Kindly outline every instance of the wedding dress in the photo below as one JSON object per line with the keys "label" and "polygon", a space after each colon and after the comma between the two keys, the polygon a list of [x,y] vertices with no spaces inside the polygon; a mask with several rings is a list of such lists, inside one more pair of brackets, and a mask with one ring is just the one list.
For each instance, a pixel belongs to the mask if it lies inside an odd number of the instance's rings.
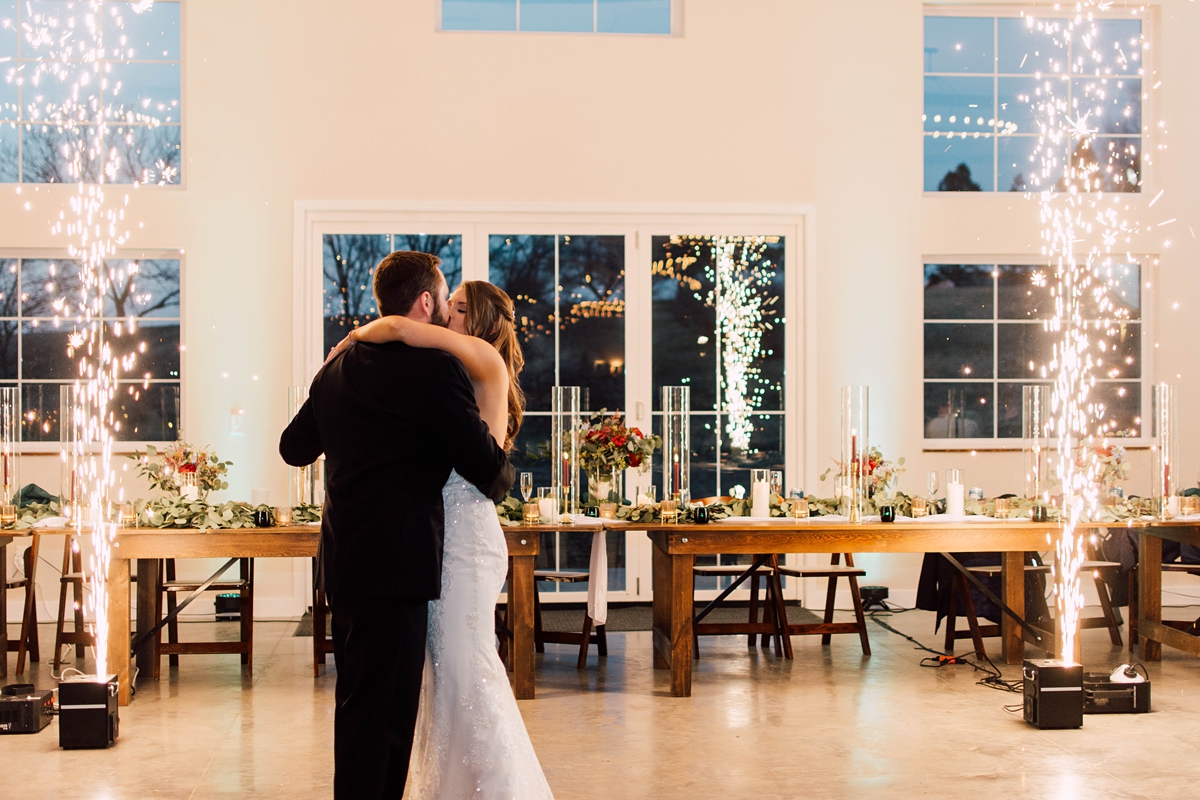
{"label": "wedding dress", "polygon": [[403,800],[458,800],[465,797],[486,800],[552,800],[552,795],[532,746],[503,665],[497,654],[494,626],[494,608],[507,574],[507,546],[493,503],[457,473],[452,473],[444,488],[445,530],[441,599],[430,603],[427,655],[409,775]]}

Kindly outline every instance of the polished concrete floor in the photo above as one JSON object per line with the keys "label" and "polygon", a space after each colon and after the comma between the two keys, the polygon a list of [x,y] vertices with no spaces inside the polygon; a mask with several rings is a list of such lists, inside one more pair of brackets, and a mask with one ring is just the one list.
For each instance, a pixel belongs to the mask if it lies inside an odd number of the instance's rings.
{"label": "polished concrete floor", "polygon": [[[815,637],[796,637],[794,662],[747,649],[741,636],[705,640],[691,698],[670,698],[666,674],[652,671],[649,633],[611,634],[607,663],[577,673],[571,648],[551,645],[539,662],[538,700],[521,702],[522,712],[556,797],[567,798],[906,798],[939,796],[1061,798],[1195,798],[1200,777],[1200,660],[1168,649],[1161,663],[1148,665],[1154,681],[1154,713],[1137,716],[1089,716],[1080,730],[1038,732],[1004,707],[1020,697],[976,685],[978,674],[967,666],[923,669],[911,642],[871,624],[872,658],[862,658],[856,636],[841,636],[824,649]],[[0,798],[329,798],[331,793],[334,670],[312,679],[310,639],[293,637],[295,622],[257,623],[254,670],[242,671],[235,656],[191,656],[157,682],[144,679],[132,705],[121,710],[121,735],[116,747],[107,751],[62,751],[57,748],[57,722],[37,736],[0,736]],[[1129,660],[1125,651],[1111,647],[1105,630],[1088,630],[1084,639],[1084,664],[1096,670]],[[897,628],[934,646],[932,614],[912,611],[886,618]],[[185,639],[210,635],[213,623],[186,625]],[[33,674],[36,684],[54,686],[45,658]],[[1019,677],[1019,667],[1003,667],[1006,678]],[[53,629],[43,625],[42,641],[52,640]],[[1175,610],[1180,618],[1200,611]]]}

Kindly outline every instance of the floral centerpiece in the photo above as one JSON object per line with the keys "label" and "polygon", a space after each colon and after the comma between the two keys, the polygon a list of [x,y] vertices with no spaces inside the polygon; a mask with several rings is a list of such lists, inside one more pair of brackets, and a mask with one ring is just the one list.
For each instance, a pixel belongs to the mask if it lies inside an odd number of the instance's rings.
{"label": "floral centerpiece", "polygon": [[648,464],[653,453],[661,444],[661,437],[653,435],[646,436],[639,428],[626,426],[620,414],[609,414],[606,408],[590,416],[589,425],[581,432],[579,440],[579,465],[588,476],[589,492],[594,502],[620,502],[620,478],[626,468],[640,468]]}
{"label": "floral centerpiece", "polygon": [[161,451],[152,445],[148,445],[145,453],[136,451],[128,457],[138,461],[138,474],[147,479],[151,487],[170,495],[177,495],[190,500],[204,499],[210,491],[228,489],[228,483],[223,479],[233,462],[221,461],[211,449],[201,449],[186,443],[176,443]]}
{"label": "floral centerpiece", "polygon": [[[877,447],[871,446],[867,453],[862,466],[862,473],[864,477],[864,490],[867,498],[874,500],[878,506],[878,501],[887,497],[887,492],[893,488],[900,475],[906,471],[905,458],[901,457],[894,462],[885,459]],[[823,482],[830,473],[836,470],[839,475],[843,472],[843,463],[835,459],[835,466],[828,469],[818,477]]]}
{"label": "floral centerpiece", "polygon": [[1090,457],[1093,463],[1094,475],[1106,494],[1108,490],[1118,482],[1127,480],[1130,472],[1130,464],[1123,446],[1112,444],[1086,448],[1076,460],[1077,467],[1081,469],[1086,468],[1086,460]]}

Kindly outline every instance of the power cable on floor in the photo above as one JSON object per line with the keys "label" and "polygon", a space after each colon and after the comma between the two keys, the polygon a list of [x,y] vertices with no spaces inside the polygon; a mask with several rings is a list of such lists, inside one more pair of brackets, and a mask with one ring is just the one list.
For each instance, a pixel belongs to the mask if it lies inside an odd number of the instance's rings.
{"label": "power cable on floor", "polygon": [[1005,680],[1001,672],[986,654],[983,655],[986,665],[971,660],[973,653],[968,652],[961,655],[956,655],[931,648],[909,635],[902,632],[885,622],[877,616],[871,615],[872,620],[882,628],[905,639],[915,645],[915,649],[930,653],[931,657],[920,659],[919,666],[936,669],[960,663],[971,667],[976,671],[985,675],[977,681],[977,685],[996,690],[1017,693],[1023,692],[1023,680]]}

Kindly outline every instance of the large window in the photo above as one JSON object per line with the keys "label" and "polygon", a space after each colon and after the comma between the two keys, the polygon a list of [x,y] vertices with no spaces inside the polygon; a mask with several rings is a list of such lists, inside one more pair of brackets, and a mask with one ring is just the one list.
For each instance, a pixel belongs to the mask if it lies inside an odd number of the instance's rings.
{"label": "large window", "polygon": [[[113,408],[118,426],[115,437],[121,441],[167,441],[179,438],[180,412],[180,261],[172,259],[107,261],[111,287],[104,303],[101,339],[121,358],[133,355],[133,367],[121,375],[121,385]],[[63,298],[78,290],[79,265],[69,260],[38,258],[0,258],[0,384],[21,387],[22,437],[25,442],[59,441],[59,388],[74,383],[78,364],[68,353],[74,322],[61,316]]]}
{"label": "large window", "polygon": [[655,236],[652,241],[653,384],[656,433],[661,431],[661,388],[666,385],[691,386],[691,485],[694,498],[748,491],[750,468],[784,469],[785,444],[784,349],[785,343],[784,290],[784,242],[782,237],[702,236]]}
{"label": "large window", "polygon": [[[1066,19],[1016,17],[925,16],[924,24],[924,191],[1033,191],[1032,171],[1040,168],[1037,104],[1047,91],[1066,97],[1073,114],[1096,133],[1095,139],[1064,142],[1061,164],[1069,153],[1073,160],[1106,165],[1099,173],[1104,191],[1139,192],[1141,181],[1142,75],[1142,22],[1138,18],[1100,19],[1095,23],[1099,42],[1089,43],[1103,56],[1103,74],[1097,77],[1093,60],[1085,57],[1080,35],[1070,41],[1063,35]],[[1051,65],[1070,64],[1070,74]]]}
{"label": "large window", "polygon": [[82,175],[71,174],[72,151],[79,140],[89,141],[97,111],[84,112],[89,121],[81,125],[62,125],[63,104],[70,99],[99,102],[108,127],[106,151],[116,155],[115,170],[102,178],[105,183],[179,183],[181,175],[181,92],[180,3],[160,0],[144,12],[135,12],[133,2],[102,2],[100,32],[104,58],[97,62],[105,80],[96,82],[90,75],[93,64],[80,61],[46,61],[48,51],[62,52],[61,42],[68,31],[86,29],[81,14],[90,12],[86,3],[57,0],[0,0],[0,182],[47,183],[98,182],[99,158],[83,158]]}
{"label": "large window", "polygon": [[[1009,440],[1021,438],[1022,385],[1051,383],[1048,371],[1060,334],[1048,330],[1045,321],[1054,316],[1053,270],[1041,265],[1015,264],[924,264],[924,437],[927,443],[951,440]],[[1114,307],[1101,313],[1099,308],[1084,309],[1087,316],[1115,332],[1110,336],[1099,336],[1091,354],[1096,363],[1092,400],[1103,405],[1103,420],[1111,436],[1138,437],[1141,430],[1143,321],[1138,263],[1112,266],[1114,284],[1107,294]]]}
{"label": "large window", "polygon": [[441,30],[569,32],[598,33],[671,34],[671,0],[441,0]]}

